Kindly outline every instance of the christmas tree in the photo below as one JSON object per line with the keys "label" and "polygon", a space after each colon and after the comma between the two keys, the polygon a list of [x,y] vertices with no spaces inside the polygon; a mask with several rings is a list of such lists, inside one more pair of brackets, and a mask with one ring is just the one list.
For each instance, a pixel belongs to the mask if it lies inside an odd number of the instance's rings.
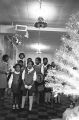
{"label": "christmas tree", "polygon": [[46,83],[46,87],[50,87],[53,88],[53,92],[56,94],[61,93],[67,94],[66,95],[79,96],[79,11],[78,13],[71,15],[67,24],[66,25],[66,31],[67,29],[66,35],[62,36],[61,41],[62,39],[62,44],[58,50],[56,50],[56,53],[54,57],[54,61],[55,63],[58,67],[58,69],[54,70],[49,70],[46,78],[45,78],[48,82]]}

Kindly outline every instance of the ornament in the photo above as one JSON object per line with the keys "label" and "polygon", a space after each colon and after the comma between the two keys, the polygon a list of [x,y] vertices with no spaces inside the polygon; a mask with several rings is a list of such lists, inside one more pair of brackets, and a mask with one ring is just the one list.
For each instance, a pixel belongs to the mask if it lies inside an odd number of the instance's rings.
{"label": "ornament", "polygon": [[13,35],[12,38],[13,36],[13,41],[17,42],[16,43],[16,45],[21,45],[22,43],[22,35],[16,33],[16,34]]}
{"label": "ornament", "polygon": [[68,34],[65,35],[67,39],[70,39],[70,35]]}
{"label": "ornament", "polygon": [[79,34],[79,29],[77,33]]}
{"label": "ornament", "polygon": [[69,50],[67,51],[72,51],[72,48],[68,45],[65,47]]}
{"label": "ornament", "polygon": [[73,67],[74,70],[77,70],[77,67]]}
{"label": "ornament", "polygon": [[65,83],[64,81],[62,84],[63,86],[67,84]]}

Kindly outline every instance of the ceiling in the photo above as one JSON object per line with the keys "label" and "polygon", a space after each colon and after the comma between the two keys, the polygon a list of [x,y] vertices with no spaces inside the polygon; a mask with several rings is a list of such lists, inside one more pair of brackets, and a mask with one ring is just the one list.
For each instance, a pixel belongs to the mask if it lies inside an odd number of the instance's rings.
{"label": "ceiling", "polygon": [[[30,26],[34,26],[34,24],[37,20],[37,17],[33,16],[36,14],[32,14],[33,10],[33,5],[39,4],[39,2],[40,0],[0,0],[0,24],[10,25],[13,24],[18,24]],[[52,12],[51,13],[50,17],[48,17],[50,13],[49,11],[47,18],[45,18],[46,21],[48,25],[48,27],[57,28],[65,28],[65,26],[68,21],[70,15],[75,12],[79,10],[79,0],[41,0],[42,1],[41,8],[42,10],[43,6],[44,5],[48,5]],[[35,43],[38,41],[46,45],[50,46],[50,49],[44,52],[52,52],[54,50],[61,44],[60,39],[60,38],[63,33],[59,32],[50,32],[44,31],[40,33],[40,37],[39,35],[39,31],[29,31],[29,38],[30,39],[24,38],[23,43],[23,45],[19,47],[19,49],[25,51],[30,52],[33,50],[29,49],[29,47],[30,44]],[[54,12],[53,7],[55,7],[56,13],[53,18],[53,14]],[[34,12],[37,14],[37,11]],[[48,8],[47,9],[48,11]]]}

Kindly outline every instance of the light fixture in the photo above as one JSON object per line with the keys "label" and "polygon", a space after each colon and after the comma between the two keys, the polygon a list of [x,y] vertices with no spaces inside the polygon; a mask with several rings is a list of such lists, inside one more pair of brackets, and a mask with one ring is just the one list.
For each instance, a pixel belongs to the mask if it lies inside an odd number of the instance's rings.
{"label": "light fixture", "polygon": [[47,46],[38,42],[39,43],[31,44],[30,47],[31,49],[35,49],[36,51],[36,53],[42,53],[43,50],[45,50],[49,49],[49,46]]}
{"label": "light fixture", "polygon": [[47,27],[47,23],[43,20],[45,19],[41,17],[39,17],[37,21],[36,23],[35,21],[34,27],[39,28],[43,28]]}
{"label": "light fixture", "polygon": [[[37,21],[36,23],[35,21],[34,27],[39,28],[43,28],[47,27],[47,24],[44,19],[41,15],[40,13]],[[41,8],[42,2],[43,1],[39,0],[40,10],[41,13]]]}

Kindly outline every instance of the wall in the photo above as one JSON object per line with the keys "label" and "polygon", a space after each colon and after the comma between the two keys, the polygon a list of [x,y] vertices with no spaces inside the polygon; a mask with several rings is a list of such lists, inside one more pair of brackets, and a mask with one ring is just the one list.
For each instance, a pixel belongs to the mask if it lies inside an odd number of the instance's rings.
{"label": "wall", "polygon": [[[25,54],[26,57],[25,60],[28,60],[26,59],[30,57],[30,59],[31,57],[34,62],[36,57],[41,57],[42,60],[44,58],[42,57],[47,57],[50,64],[53,60],[53,56],[54,56],[53,52],[49,54],[48,53],[44,53],[38,54],[34,52],[35,53],[31,53],[27,52]],[[20,55],[18,54],[22,52],[25,53],[22,51],[18,51],[17,54],[17,61],[19,59],[18,55]]]}
{"label": "wall", "polygon": [[4,45],[4,35],[0,34],[0,61],[1,59],[3,54],[5,54]]}
{"label": "wall", "polygon": [[28,52],[26,55],[26,59],[30,57],[34,60],[32,61],[35,61],[35,58],[38,57],[40,57],[43,61],[43,57],[47,57],[50,64],[53,58],[53,55],[52,54],[40,53],[42,54],[32,53],[29,54]]}

